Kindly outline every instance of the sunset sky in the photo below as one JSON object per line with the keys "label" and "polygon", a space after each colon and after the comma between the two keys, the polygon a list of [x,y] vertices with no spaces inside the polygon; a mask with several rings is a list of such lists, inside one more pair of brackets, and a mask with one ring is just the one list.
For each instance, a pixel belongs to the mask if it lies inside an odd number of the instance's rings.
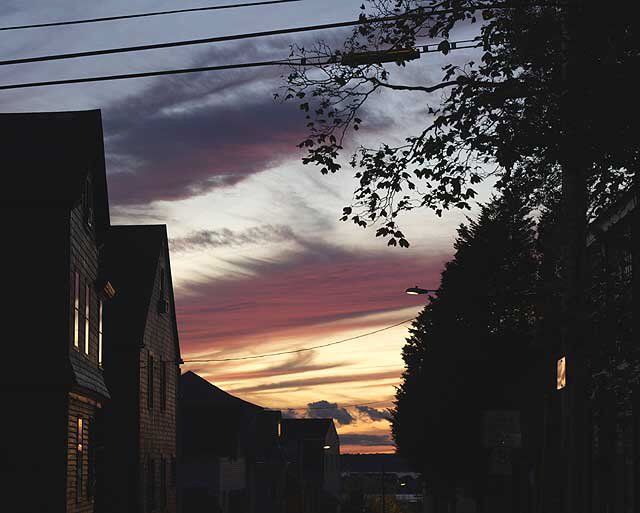
{"label": "sunset sky", "polygon": [[[283,105],[272,100],[287,69],[273,67],[110,82],[0,91],[0,112],[102,109],[112,224],[165,223],[168,227],[183,359],[224,359],[290,350],[329,343],[383,328],[414,317],[424,304],[425,297],[403,294],[408,286],[437,287],[442,266],[450,258],[455,230],[466,214],[454,211],[439,218],[424,210],[403,218],[403,229],[412,243],[409,249],[389,248],[375,233],[338,220],[356,185],[351,168],[327,177],[300,162],[302,152],[295,147],[304,135],[304,118],[294,103]],[[389,408],[402,371],[401,351],[409,323],[376,334],[314,351],[243,361],[184,364],[183,371],[193,370],[221,388],[251,402],[299,416],[335,416],[343,452],[393,452],[385,409]],[[309,1],[74,26],[2,32],[4,59],[234,34],[356,19],[362,0]],[[350,30],[333,30],[234,42],[56,62],[0,66],[1,84],[287,58],[290,43],[309,46],[318,39],[337,43]],[[238,2],[122,0],[94,3],[65,0],[4,0],[0,5],[1,26],[104,16]],[[363,114],[362,129],[347,142],[350,149],[384,139],[396,142],[426,121],[425,98],[406,93],[374,97]],[[389,66],[397,82],[434,83],[450,57],[429,53],[400,71],[394,64]],[[337,402],[337,408],[305,410],[306,406],[320,407]],[[463,60],[469,51],[460,51],[452,59]],[[488,197],[488,185],[482,189],[481,200]]]}

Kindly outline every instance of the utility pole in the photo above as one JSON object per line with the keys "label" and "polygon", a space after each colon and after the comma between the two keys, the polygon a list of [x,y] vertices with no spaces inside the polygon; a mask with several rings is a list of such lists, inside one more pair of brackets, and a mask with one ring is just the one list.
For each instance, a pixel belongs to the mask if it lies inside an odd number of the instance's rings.
{"label": "utility pole", "polygon": [[382,507],[382,513],[386,513],[386,506],[385,485],[385,476],[384,465],[384,461],[382,461],[381,467],[382,473],[381,471],[382,479],[381,487]]}
{"label": "utility pole", "polygon": [[562,60],[560,82],[560,111],[562,131],[561,144],[563,231],[564,236],[563,267],[564,276],[563,319],[561,334],[561,343],[567,366],[567,387],[562,390],[562,413],[565,493],[564,512],[569,513],[584,511],[584,498],[587,488],[584,480],[587,444],[585,438],[585,395],[587,387],[588,361],[585,323],[586,317],[585,284],[587,273],[586,250],[587,175],[591,163],[581,135],[583,124],[579,113],[583,106],[579,96],[582,69],[581,44],[583,0],[571,0],[571,4],[566,3],[560,11],[561,21]]}

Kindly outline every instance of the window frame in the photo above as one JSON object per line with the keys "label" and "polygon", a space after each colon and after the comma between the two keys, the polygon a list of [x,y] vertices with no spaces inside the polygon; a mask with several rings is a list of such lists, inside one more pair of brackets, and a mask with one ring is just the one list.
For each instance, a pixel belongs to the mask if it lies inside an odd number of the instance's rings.
{"label": "window frame", "polygon": [[84,354],[88,357],[90,354],[90,322],[91,300],[91,287],[89,283],[85,283],[85,292],[84,325]]}
{"label": "window frame", "polygon": [[165,360],[161,360],[160,363],[160,409],[162,412],[166,411],[166,380],[167,376],[166,369],[167,362]]}
{"label": "window frame", "polygon": [[153,354],[149,351],[147,362],[147,404],[148,410],[152,411],[154,407],[154,358]]}
{"label": "window frame", "polygon": [[99,367],[103,367],[103,311],[104,303],[102,299],[98,299],[98,316],[99,314],[98,323],[98,363]]}
{"label": "window frame", "polygon": [[74,316],[73,323],[73,343],[75,349],[79,350],[80,334],[79,324],[80,320],[80,307],[79,303],[80,289],[80,272],[76,269],[74,270],[73,299],[74,300],[73,307]]}

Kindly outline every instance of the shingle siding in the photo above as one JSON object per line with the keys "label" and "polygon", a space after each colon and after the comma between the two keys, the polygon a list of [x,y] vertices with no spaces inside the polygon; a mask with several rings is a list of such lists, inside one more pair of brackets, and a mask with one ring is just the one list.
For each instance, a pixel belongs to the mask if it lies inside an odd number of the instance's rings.
{"label": "shingle siding", "polygon": [[[164,251],[158,260],[144,334],[143,345],[139,355],[140,373],[139,387],[140,429],[140,458],[139,467],[144,479],[143,491],[149,485],[144,471],[146,458],[151,456],[157,466],[163,457],[168,464],[176,455],[176,404],[178,357],[175,351],[175,345],[172,309],[173,305],[169,294],[170,288],[165,284],[165,299],[169,300],[169,311],[161,313],[157,307],[161,298],[161,270],[164,270],[165,281],[169,279]],[[150,353],[154,360],[154,371],[153,375],[154,399],[153,408],[148,408],[148,363]],[[169,483],[170,469],[167,469],[167,512],[176,512],[176,499],[175,486]],[[163,361],[166,365],[165,386],[165,409],[162,409],[160,386]],[[155,489],[158,494],[158,505],[161,487],[160,478],[162,474],[158,468],[155,474],[156,484]],[[145,494],[141,493],[142,499],[145,500]]]}

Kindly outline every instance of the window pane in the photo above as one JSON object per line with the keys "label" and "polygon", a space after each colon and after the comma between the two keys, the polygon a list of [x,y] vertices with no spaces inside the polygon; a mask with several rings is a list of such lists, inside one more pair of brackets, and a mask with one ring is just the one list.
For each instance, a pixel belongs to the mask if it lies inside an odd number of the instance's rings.
{"label": "window pane", "polygon": [[74,277],[74,346],[79,348],[79,305],[80,283],[80,279],[78,271],[76,271]]}
{"label": "window pane", "polygon": [[161,364],[160,385],[160,393],[161,409],[164,411],[166,408],[166,362],[162,360]]}
{"label": "window pane", "polygon": [[84,350],[87,355],[89,354],[89,334],[90,304],[90,289],[89,285],[86,285],[85,290],[85,323],[84,346]]}
{"label": "window pane", "polygon": [[151,409],[153,408],[154,400],[154,359],[152,355],[148,355],[148,385],[147,383],[148,388],[148,408]]}
{"label": "window pane", "polygon": [[99,313],[98,336],[98,361],[99,365],[102,365],[103,359],[102,333],[103,327],[102,328],[103,320],[103,303],[101,299],[99,302]]}

